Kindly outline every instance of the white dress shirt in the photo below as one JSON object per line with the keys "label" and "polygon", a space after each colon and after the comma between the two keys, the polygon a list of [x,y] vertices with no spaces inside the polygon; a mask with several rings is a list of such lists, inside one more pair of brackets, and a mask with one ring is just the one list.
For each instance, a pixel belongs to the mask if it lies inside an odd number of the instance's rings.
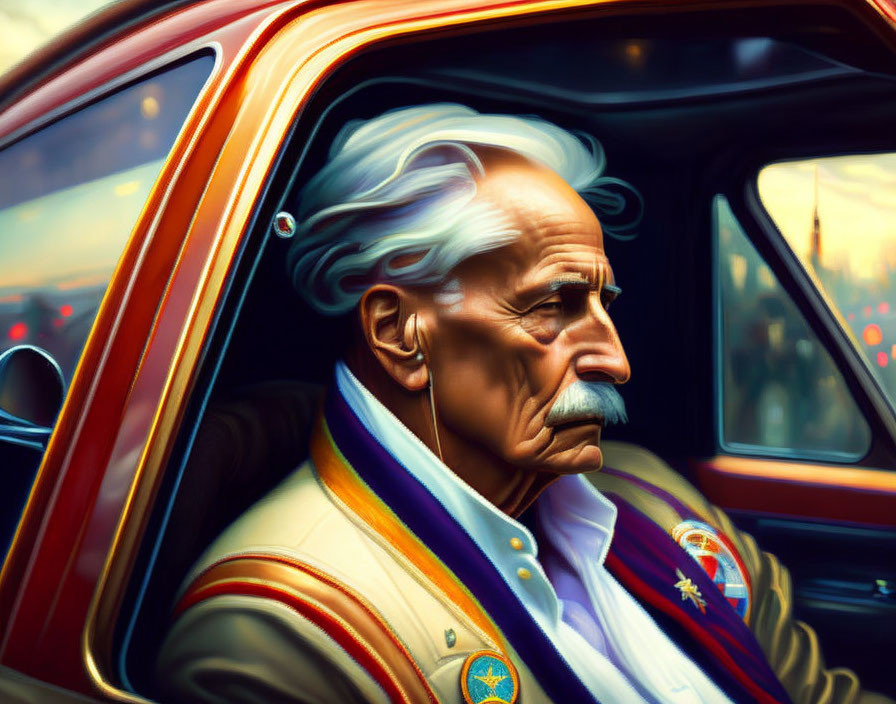
{"label": "white dress shirt", "polygon": [[449,469],[339,362],[335,371],[338,390],[373,437],[436,498],[479,547],[581,681],[603,704],[643,702],[685,704],[721,704],[731,701],[667,636],[603,565],[613,534],[617,508],[581,476],[564,476],[545,490],[538,500],[538,521],[553,550],[562,555],[572,568],[579,592],[586,593],[591,604],[582,604],[572,600],[561,601],[537,557],[539,549],[529,529],[496,508]]}

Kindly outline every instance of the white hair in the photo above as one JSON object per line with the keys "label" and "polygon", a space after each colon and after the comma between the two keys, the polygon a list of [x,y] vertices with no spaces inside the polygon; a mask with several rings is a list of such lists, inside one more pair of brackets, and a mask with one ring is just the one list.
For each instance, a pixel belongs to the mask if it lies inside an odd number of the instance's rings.
{"label": "white hair", "polygon": [[440,284],[463,259],[512,243],[521,234],[502,211],[482,201],[474,202],[477,179],[485,170],[475,151],[478,147],[507,150],[553,170],[600,212],[619,215],[625,207],[625,197],[605,188],[609,184],[635,190],[623,182],[602,175],[606,162],[601,144],[587,135],[578,136],[538,117],[482,114],[459,104],[432,104],[394,110],[369,120],[349,122],[340,132],[331,148],[327,164],[304,187],[297,212],[298,230],[287,260],[295,287],[317,311],[331,316],[347,312],[355,306],[367,288],[379,282],[413,286]]}

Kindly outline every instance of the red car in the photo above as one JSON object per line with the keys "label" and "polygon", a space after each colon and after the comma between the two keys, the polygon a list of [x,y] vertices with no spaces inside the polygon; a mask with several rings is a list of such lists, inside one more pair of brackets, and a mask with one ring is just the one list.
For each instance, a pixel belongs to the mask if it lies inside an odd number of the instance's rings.
{"label": "red car", "polygon": [[[896,8],[889,0],[529,0],[171,1],[125,0],[92,17],[0,79],[0,512],[0,699],[146,701],[154,697],[153,664],[180,580],[214,536],[301,460],[318,387],[327,383],[338,335],[293,295],[284,265],[288,240],[275,227],[345,121],[428,101],[455,101],[486,111],[532,113],[597,136],[606,147],[609,172],[637,186],[645,204],[637,235],[607,244],[625,295],[612,311],[634,371],[624,393],[631,422],[612,437],[647,446],[689,477],[793,572],[796,614],[817,629],[828,664],[852,667],[869,688],[896,694],[890,662],[896,643],[896,340],[888,324],[896,307],[896,216],[891,203],[896,185]],[[849,227],[832,224],[849,200],[859,208]]]}

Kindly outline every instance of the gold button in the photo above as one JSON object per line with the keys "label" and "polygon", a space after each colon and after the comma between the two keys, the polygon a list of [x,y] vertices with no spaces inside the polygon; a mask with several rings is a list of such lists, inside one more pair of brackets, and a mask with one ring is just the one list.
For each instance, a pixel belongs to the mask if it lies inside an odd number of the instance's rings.
{"label": "gold button", "polygon": [[518,576],[523,580],[527,580],[531,578],[531,572],[527,568],[521,567],[517,571]]}
{"label": "gold button", "polygon": [[515,550],[523,550],[523,543],[521,539],[517,537],[512,537],[510,540],[511,547]]}

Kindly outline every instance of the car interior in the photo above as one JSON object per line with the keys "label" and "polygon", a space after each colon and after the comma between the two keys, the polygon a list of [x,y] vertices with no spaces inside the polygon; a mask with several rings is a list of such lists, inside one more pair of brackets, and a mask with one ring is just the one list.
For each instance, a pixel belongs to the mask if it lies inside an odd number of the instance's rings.
{"label": "car interior", "polygon": [[[777,160],[894,150],[896,114],[894,49],[865,20],[833,4],[768,9],[565,14],[488,24],[397,40],[355,56],[327,78],[298,117],[249,230],[206,347],[184,419],[128,582],[114,636],[117,673],[124,688],[152,697],[156,679],[153,666],[180,584],[194,561],[218,533],[304,460],[312,420],[343,340],[347,321],[316,316],[293,291],[284,265],[290,242],[272,234],[270,224],[276,211],[293,211],[301,185],[323,165],[332,138],[348,120],[375,116],[392,108],[430,102],[460,102],[482,112],[533,114],[600,139],[607,154],[607,173],[633,184],[644,199],[643,216],[634,238],[606,240],[605,246],[623,294],[611,310],[634,372],[622,391],[630,422],[610,429],[605,436],[647,447],[688,477],[694,460],[719,454],[713,199],[723,193],[741,226],[833,360],[870,429],[869,449],[853,465],[896,469],[896,449],[849,348],[850,340],[819,313],[818,297],[793,254],[783,245],[755,192],[758,169]],[[896,602],[883,600],[871,607],[800,597],[800,583],[821,566],[844,576],[860,569],[896,579],[896,531],[754,515],[732,516],[793,571],[797,590],[796,613],[816,628],[829,666],[851,666],[867,687],[893,693],[887,654],[896,643]]]}

